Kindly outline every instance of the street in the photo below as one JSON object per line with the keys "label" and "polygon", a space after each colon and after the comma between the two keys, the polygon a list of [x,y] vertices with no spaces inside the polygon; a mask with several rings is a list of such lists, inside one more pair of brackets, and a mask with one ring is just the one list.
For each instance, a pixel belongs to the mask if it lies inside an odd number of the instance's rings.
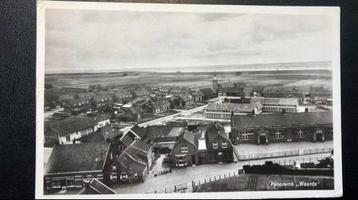
{"label": "street", "polygon": [[[184,168],[176,168],[172,169],[172,173],[156,176],[156,177],[149,175],[144,182],[140,183],[132,184],[125,184],[117,186],[111,186],[117,193],[125,194],[123,193],[148,193],[156,191],[164,191],[165,188],[172,189],[176,185],[188,183],[190,187],[192,181],[203,181],[208,178],[221,175],[235,172],[237,173],[238,169],[242,169],[242,165],[248,165],[263,164],[267,161],[271,161],[282,164],[286,164],[293,163],[294,160],[299,162],[316,161],[325,157],[330,156],[330,154],[317,154],[313,155],[305,155],[301,156],[287,157],[271,159],[266,159],[250,161],[245,161],[236,163],[222,164],[208,164],[195,166]],[[156,165],[160,164],[159,161]]]}

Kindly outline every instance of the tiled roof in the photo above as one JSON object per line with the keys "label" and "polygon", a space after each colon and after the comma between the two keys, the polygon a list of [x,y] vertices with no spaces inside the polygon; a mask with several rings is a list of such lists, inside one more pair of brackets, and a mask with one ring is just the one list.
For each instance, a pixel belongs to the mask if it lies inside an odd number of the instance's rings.
{"label": "tiled roof", "polygon": [[93,128],[97,123],[96,122],[93,118],[87,117],[70,117],[68,118],[60,121],[56,121],[52,123],[49,125],[52,132],[61,135],[59,136],[64,136],[75,132],[80,130],[84,130],[89,128]]}
{"label": "tiled roof", "polygon": [[252,98],[250,103],[253,104],[257,102],[259,102],[263,105],[265,106],[266,105],[298,105],[298,99],[296,98],[268,98],[254,97],[256,98]]}
{"label": "tiled roof", "polygon": [[214,91],[210,88],[201,88],[203,89],[199,89],[199,90],[201,93],[209,98],[215,97],[216,95]]}
{"label": "tiled roof", "polygon": [[252,111],[254,108],[252,104],[241,104],[225,102],[223,103],[210,103],[208,104],[206,109],[207,111],[222,112],[231,112],[233,111],[235,113],[248,112],[252,112]]}
{"label": "tiled roof", "polygon": [[242,129],[251,128],[274,127],[279,127],[302,126],[312,126],[321,124],[322,125],[328,124],[332,124],[332,112],[309,112],[307,113],[297,113],[275,114],[265,114],[253,116],[249,115],[245,115],[239,116],[240,115],[233,116],[232,122],[233,128]]}
{"label": "tiled roof", "polygon": [[209,126],[206,130],[206,134],[209,142],[215,141],[217,137],[222,137],[226,139],[227,140],[229,140],[225,132],[225,130],[223,126],[221,124],[217,123],[213,123],[209,125]]}
{"label": "tiled roof", "polygon": [[111,115],[109,114],[103,113],[105,114],[100,114],[95,116],[94,119],[97,123],[98,122],[104,121],[110,119]]}
{"label": "tiled roof", "polygon": [[81,98],[76,98],[68,99],[64,100],[63,103],[64,105],[68,105],[73,106],[75,103],[77,107],[78,104],[84,105],[88,105],[92,103],[89,102],[89,99],[85,97],[79,97]]}
{"label": "tiled roof", "polygon": [[144,142],[137,140],[130,146],[132,146],[143,151],[148,152],[150,150],[151,146],[148,144]]}
{"label": "tiled roof", "polygon": [[182,134],[182,138],[190,143],[194,145],[194,147],[198,148],[198,141],[193,132],[186,131]]}
{"label": "tiled roof", "polygon": [[103,170],[103,166],[105,161],[109,145],[104,142],[90,142],[86,143],[74,144],[55,146],[49,159],[47,166],[46,174],[53,173],[73,172],[82,171],[86,171]]}
{"label": "tiled roof", "polygon": [[147,166],[146,161],[142,159],[137,155],[136,154],[137,150],[131,147],[128,147],[122,152],[117,161],[118,163],[119,161],[120,166],[126,170],[131,170],[143,172],[146,168]]}
{"label": "tiled roof", "polygon": [[112,139],[122,134],[122,132],[112,127],[108,126],[103,126],[105,127],[101,127],[100,130],[105,139],[110,138],[108,139]]}
{"label": "tiled roof", "polygon": [[128,135],[126,135],[122,138],[120,140],[126,147],[130,146],[134,141],[134,140],[131,136],[127,134]]}
{"label": "tiled roof", "polygon": [[116,192],[97,179],[95,178],[93,178],[89,183],[89,184],[84,187],[78,194],[116,194]]}
{"label": "tiled roof", "polygon": [[141,139],[142,139],[146,136],[146,132],[144,128],[140,127],[136,124],[131,128],[131,132],[132,131]]}

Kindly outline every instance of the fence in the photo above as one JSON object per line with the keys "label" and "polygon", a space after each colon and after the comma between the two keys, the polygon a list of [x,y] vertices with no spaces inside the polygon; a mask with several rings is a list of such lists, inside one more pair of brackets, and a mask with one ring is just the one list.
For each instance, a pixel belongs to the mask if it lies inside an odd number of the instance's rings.
{"label": "fence", "polygon": [[328,153],[329,153],[334,149],[330,147],[326,147],[328,148],[323,148],[307,149],[303,150],[303,154],[302,152],[303,155],[312,154]]}
{"label": "fence", "polygon": [[176,185],[172,187],[168,187],[161,190],[156,190],[153,192],[151,193],[167,193],[186,192],[190,192],[194,191],[201,185],[202,185],[215,181],[223,179],[244,174],[244,172],[241,168],[240,170],[228,173],[215,176],[194,181],[194,180],[190,183],[184,183]]}
{"label": "fence", "polygon": [[266,153],[254,154],[243,155],[239,155],[239,161],[255,160],[269,158],[285,157],[294,156],[305,155],[314,154],[329,153],[334,149],[330,147],[326,147],[328,148],[323,148],[305,149],[300,152],[300,150],[285,151],[279,152]]}
{"label": "fence", "polygon": [[262,159],[269,158],[281,157],[292,156],[298,156],[299,154],[299,150],[295,150],[293,151],[274,152],[270,153],[252,154],[244,155],[239,155],[239,161],[252,160]]}

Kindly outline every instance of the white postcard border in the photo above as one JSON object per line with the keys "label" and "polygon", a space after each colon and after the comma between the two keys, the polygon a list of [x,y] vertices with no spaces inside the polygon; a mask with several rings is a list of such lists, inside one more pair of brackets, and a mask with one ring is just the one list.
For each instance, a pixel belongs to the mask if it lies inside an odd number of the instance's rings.
{"label": "white postcard border", "polygon": [[[40,1],[38,0],[37,11],[37,38],[36,85],[36,167],[35,190],[35,198],[58,199],[70,199],[77,198],[96,199],[101,198],[105,199],[114,198],[132,198],[136,199],[149,198],[161,199],[164,198],[174,198],[219,199],[223,198],[230,199],[267,198],[293,198],[316,197],[338,197],[343,194],[342,183],[341,120],[340,77],[340,7],[309,7],[297,6],[293,7],[285,6],[250,6],[228,5],[209,5],[187,4],[162,4],[140,3],[121,3],[87,2]],[[330,15],[334,21],[334,31],[333,36],[334,40],[334,48],[332,48],[332,74],[333,100],[334,104],[333,109],[333,122],[334,136],[333,140],[334,148],[334,190],[302,190],[280,191],[219,192],[201,193],[190,193],[146,194],[126,194],[104,195],[44,195],[44,165],[43,161],[44,157],[44,149],[43,145],[44,137],[44,99],[45,35],[46,9],[77,9],[100,10],[121,10],[163,12],[194,12],[217,13],[266,13],[285,14],[318,15]]]}

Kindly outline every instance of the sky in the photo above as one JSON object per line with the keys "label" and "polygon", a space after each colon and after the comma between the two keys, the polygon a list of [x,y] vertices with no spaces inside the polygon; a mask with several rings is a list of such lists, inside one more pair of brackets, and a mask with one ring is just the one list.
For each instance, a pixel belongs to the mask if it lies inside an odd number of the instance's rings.
{"label": "sky", "polygon": [[197,13],[121,11],[48,9],[46,13],[45,40],[45,73],[57,73],[140,70],[163,69],[177,71],[182,67],[273,63],[319,61],[330,61],[332,57],[332,20],[326,15],[241,14],[225,13]]}

